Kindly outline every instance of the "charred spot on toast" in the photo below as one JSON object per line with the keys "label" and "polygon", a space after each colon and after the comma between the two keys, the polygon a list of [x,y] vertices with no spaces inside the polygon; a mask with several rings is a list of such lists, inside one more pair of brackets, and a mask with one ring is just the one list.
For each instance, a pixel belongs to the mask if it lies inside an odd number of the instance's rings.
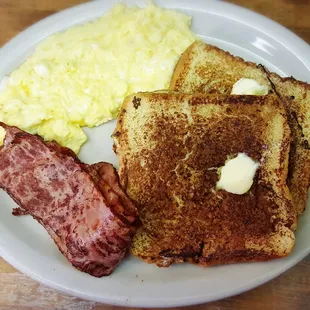
{"label": "charred spot on toast", "polygon": [[310,150],[309,143],[306,139],[304,142],[303,140],[303,145],[305,149]]}
{"label": "charred spot on toast", "polygon": [[135,96],[134,97],[132,101],[133,105],[135,109],[139,109],[138,108],[141,104],[141,98],[139,98]]}

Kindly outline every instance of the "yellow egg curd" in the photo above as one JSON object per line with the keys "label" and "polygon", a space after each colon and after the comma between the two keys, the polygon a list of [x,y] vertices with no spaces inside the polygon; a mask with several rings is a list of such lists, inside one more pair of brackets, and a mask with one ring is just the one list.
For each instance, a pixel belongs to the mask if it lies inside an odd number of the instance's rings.
{"label": "yellow egg curd", "polygon": [[86,126],[90,127],[97,126],[116,117],[125,96],[138,91],[150,91],[167,88],[175,65],[181,54],[196,38],[190,30],[191,18],[177,11],[160,8],[152,4],[145,8],[127,7],[122,4],[118,4],[104,16],[93,22],[74,27],[66,31],[52,35],[39,44],[33,54],[17,69],[8,77],[2,79],[0,90],[0,120],[10,125],[14,125],[31,133],[37,133],[47,140],[54,140],[78,153],[81,145],[88,139],[81,127]]}

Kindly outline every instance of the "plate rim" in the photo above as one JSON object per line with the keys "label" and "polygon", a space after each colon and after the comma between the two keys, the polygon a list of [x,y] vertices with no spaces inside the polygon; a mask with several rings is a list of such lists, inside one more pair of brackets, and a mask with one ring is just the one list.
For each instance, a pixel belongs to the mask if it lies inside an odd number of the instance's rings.
{"label": "plate rim", "polygon": [[[130,307],[168,307],[194,305],[214,301],[236,295],[245,292],[261,285],[280,275],[295,265],[307,256],[310,252],[310,247],[300,252],[296,259],[281,265],[276,272],[271,271],[265,274],[249,283],[228,290],[224,292],[220,292],[209,298],[202,296],[197,296],[185,297],[178,299],[163,299],[155,301],[146,298],[125,300],[123,297],[115,298],[90,296],[63,286],[61,284],[52,282],[29,269],[25,266],[17,259],[5,253],[0,241],[0,256],[6,261],[24,274],[48,287],[60,292],[87,300],[116,305]],[[310,46],[306,42],[291,31],[274,21],[260,14],[234,4],[213,0],[198,0],[194,2],[186,0],[177,0],[169,2],[169,4],[178,2],[181,6],[170,6],[177,9],[179,8],[208,7],[206,12],[216,14],[219,7],[229,8],[229,13],[222,16],[233,19],[246,25],[257,29],[263,32],[287,48],[301,61],[310,72],[310,58],[308,61],[302,54],[310,53]],[[58,20],[63,19],[90,7],[99,7],[105,0],[80,4],[51,15],[27,28],[5,44],[0,50],[0,58],[12,48],[17,48],[25,36],[31,36],[35,32],[36,41],[33,45],[42,39],[37,39],[49,30],[44,32],[36,31],[41,28],[47,28]],[[88,17],[82,17],[84,18],[69,24],[69,28],[79,23],[95,19],[103,14],[100,10],[97,15],[92,14]],[[278,33],[274,37],[268,34],[271,28],[273,33]],[[114,5],[118,0],[106,1]],[[251,20],[251,23],[244,21],[244,19]]]}

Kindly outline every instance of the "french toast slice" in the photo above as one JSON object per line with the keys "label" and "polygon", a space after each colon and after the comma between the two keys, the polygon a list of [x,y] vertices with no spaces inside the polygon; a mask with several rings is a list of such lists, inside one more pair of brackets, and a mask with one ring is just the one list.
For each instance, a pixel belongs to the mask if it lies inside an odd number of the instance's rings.
{"label": "french toast slice", "polygon": [[[262,96],[190,95],[179,93],[156,92],[154,93],[138,93],[125,98],[113,136],[115,152],[119,155],[119,174],[121,184],[131,199],[136,203],[142,224],[133,240],[131,252],[149,263],[155,263],[159,266],[168,266],[173,263],[188,262],[202,266],[249,261],[262,261],[289,255],[294,245],[294,230],[297,223],[296,214],[286,182],[290,144],[290,130],[283,105],[275,95]],[[245,153],[260,164],[251,189],[242,196],[216,189],[216,184],[219,178],[218,172],[228,158],[233,157],[239,153]]]}
{"label": "french toast slice", "polygon": [[298,215],[302,214],[306,207],[308,194],[308,189],[310,185],[310,91],[310,85],[304,82],[298,81],[293,78],[283,78],[260,65],[246,61],[239,57],[236,57],[225,51],[217,47],[198,41],[196,41],[184,52],[176,65],[169,89],[186,93],[211,93],[230,94],[235,83],[242,78],[248,78],[256,80],[259,84],[267,86],[271,90],[275,91],[277,95],[281,98],[287,110],[292,132],[292,145],[290,157],[288,183]]}

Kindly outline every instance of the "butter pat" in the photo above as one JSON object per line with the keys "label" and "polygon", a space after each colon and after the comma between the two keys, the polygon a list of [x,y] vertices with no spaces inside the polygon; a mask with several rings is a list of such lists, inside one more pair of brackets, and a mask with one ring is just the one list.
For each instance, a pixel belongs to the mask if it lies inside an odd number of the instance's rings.
{"label": "butter pat", "polygon": [[1,126],[0,127],[0,146],[2,146],[3,145],[6,133],[5,129]]}
{"label": "butter pat", "polygon": [[259,167],[259,163],[256,162],[244,153],[238,153],[237,157],[226,161],[225,165],[221,169],[221,175],[219,180],[216,185],[217,189],[222,189],[228,192],[241,195],[246,193],[252,187],[254,177],[256,172]]}
{"label": "butter pat", "polygon": [[252,79],[244,78],[242,78],[236,82],[233,87],[232,90],[231,94],[234,95],[267,95],[269,91],[268,87],[263,85],[260,85],[256,80]]}

